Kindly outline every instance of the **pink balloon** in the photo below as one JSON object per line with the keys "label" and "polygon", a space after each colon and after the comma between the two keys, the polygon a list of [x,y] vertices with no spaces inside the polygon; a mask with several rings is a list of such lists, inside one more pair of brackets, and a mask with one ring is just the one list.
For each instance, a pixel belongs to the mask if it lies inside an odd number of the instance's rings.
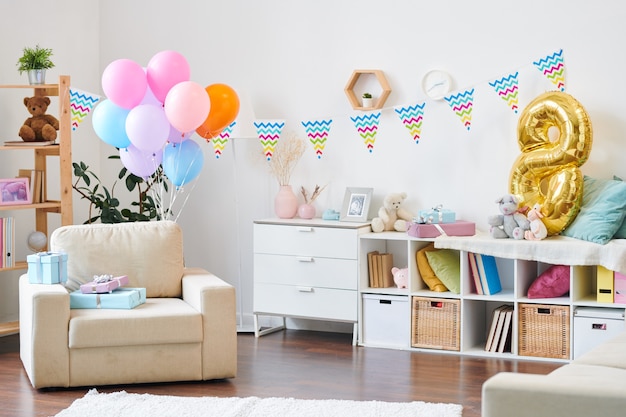
{"label": "pink balloon", "polygon": [[140,103],[145,95],[148,84],[146,75],[142,67],[133,61],[128,59],[119,59],[110,63],[103,72],[102,77],[102,88],[107,97],[115,104],[120,107],[127,109],[131,109]]}
{"label": "pink balloon", "polygon": [[165,99],[164,106],[166,116],[172,126],[180,132],[186,132],[193,131],[197,128],[204,122],[208,115],[210,110],[210,98],[203,86],[191,81],[185,81],[178,84],[171,88]]}
{"label": "pink balloon", "polygon": [[167,142],[172,143],[179,143],[188,139],[189,139],[194,132],[193,131],[187,132],[181,132],[176,129],[172,126],[170,124],[170,133]]}
{"label": "pink balloon", "polygon": [[170,132],[170,127],[162,107],[148,104],[144,104],[134,107],[128,114],[125,125],[127,135],[131,143],[137,148],[143,151],[149,152],[153,152],[163,148]]}
{"label": "pink balloon", "polygon": [[160,150],[156,152],[148,152],[142,151],[131,145],[128,148],[120,149],[120,159],[122,163],[130,172],[139,177],[146,178],[153,174],[162,162],[163,150]]}
{"label": "pink balloon", "polygon": [[155,54],[150,60],[147,67],[147,82],[155,96],[159,101],[164,102],[169,90],[177,84],[184,81],[189,81],[190,77],[190,67],[184,56],[179,53],[174,51],[166,50]]}

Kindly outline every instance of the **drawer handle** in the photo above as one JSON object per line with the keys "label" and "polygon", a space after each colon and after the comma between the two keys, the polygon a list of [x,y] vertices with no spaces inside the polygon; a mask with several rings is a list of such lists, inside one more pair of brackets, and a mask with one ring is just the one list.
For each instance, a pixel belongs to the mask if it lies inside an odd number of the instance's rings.
{"label": "drawer handle", "polygon": [[607,326],[606,323],[593,323],[592,325],[592,329],[595,330],[607,330]]}
{"label": "drawer handle", "polygon": [[313,262],[314,260],[314,258],[312,257],[307,257],[297,256],[296,258],[298,262]]}
{"label": "drawer handle", "polygon": [[312,293],[314,291],[313,287],[297,287],[297,288],[299,292],[303,292]]}
{"label": "drawer handle", "polygon": [[308,227],[298,226],[296,230],[300,232],[312,232],[313,230],[313,228],[312,227]]}

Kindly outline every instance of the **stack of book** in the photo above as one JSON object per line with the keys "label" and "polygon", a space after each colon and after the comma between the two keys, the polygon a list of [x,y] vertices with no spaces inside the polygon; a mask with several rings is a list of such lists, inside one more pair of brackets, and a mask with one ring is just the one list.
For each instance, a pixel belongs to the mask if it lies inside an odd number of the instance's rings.
{"label": "stack of book", "polygon": [[2,255],[0,259],[0,268],[7,268],[15,266],[13,253],[15,244],[14,217],[7,217],[5,218],[1,218],[0,227],[0,234],[2,238],[0,241],[0,254]]}
{"label": "stack of book", "polygon": [[40,170],[28,169],[19,169],[18,177],[23,178],[28,178],[29,180],[31,203],[40,203],[44,201],[43,191],[44,175],[44,171]]}
{"label": "stack of book", "polygon": [[494,309],[490,329],[485,347],[485,351],[502,353],[511,351],[512,323],[512,319],[514,308],[510,305],[503,305]]}
{"label": "stack of book", "polygon": [[495,258],[493,256],[469,252],[468,254],[470,270],[475,286],[477,295],[492,295],[501,292],[502,288],[497,266]]}
{"label": "stack of book", "polygon": [[393,267],[393,255],[389,253],[380,253],[377,251],[367,253],[368,260],[369,282],[369,288],[381,288],[392,287],[394,286],[393,275],[391,271]]}

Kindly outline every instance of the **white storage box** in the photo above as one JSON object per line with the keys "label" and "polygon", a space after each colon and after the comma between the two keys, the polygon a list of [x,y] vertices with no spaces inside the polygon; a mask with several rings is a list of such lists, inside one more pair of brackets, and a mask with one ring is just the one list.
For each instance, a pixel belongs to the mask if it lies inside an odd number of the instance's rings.
{"label": "white storage box", "polygon": [[621,333],[624,329],[624,309],[603,308],[579,307],[574,310],[574,360],[601,343]]}
{"label": "white storage box", "polygon": [[372,346],[406,348],[409,346],[410,336],[410,309],[408,296],[400,296],[376,294],[363,294],[363,344]]}

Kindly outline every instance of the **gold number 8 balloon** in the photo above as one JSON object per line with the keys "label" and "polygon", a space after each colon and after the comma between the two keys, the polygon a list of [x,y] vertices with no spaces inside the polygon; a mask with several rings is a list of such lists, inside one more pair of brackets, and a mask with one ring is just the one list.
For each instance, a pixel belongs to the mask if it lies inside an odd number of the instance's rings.
{"label": "gold number 8 balloon", "polygon": [[[533,100],[523,111],[518,122],[518,144],[522,152],[513,164],[510,176],[511,193],[517,197],[521,207],[531,207],[536,203],[540,204],[544,223],[548,231],[548,235],[555,235],[567,227],[579,212],[582,200],[583,176],[579,168],[588,159],[592,145],[592,127],[587,113],[580,103],[567,93],[554,91],[542,94]],[[558,140],[552,140],[549,132],[555,127],[558,131]]]}

